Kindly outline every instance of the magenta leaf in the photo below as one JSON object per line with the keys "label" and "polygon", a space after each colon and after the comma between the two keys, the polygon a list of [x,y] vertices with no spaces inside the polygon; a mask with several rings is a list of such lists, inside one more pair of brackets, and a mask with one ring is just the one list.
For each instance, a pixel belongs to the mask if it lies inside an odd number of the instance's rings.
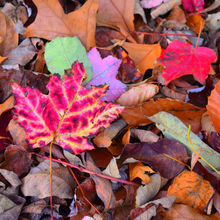
{"label": "magenta leaf", "polygon": [[185,10],[189,12],[193,12],[192,13],[204,10],[204,0],[182,0],[182,3]]}
{"label": "magenta leaf", "polygon": [[72,74],[65,74],[62,81],[58,73],[52,76],[47,86],[50,94],[46,95],[42,94],[39,90],[28,87],[24,88],[17,84],[13,84],[13,91],[16,102],[14,112],[14,119],[26,130],[28,137],[27,141],[33,148],[42,147],[52,142],[56,143],[64,149],[68,149],[77,154],[83,151],[94,149],[93,145],[88,141],[87,137],[91,135],[96,134],[101,127],[108,127],[113,120],[117,118],[119,114],[123,111],[123,108],[117,105],[100,101],[100,97],[104,96],[108,86],[100,87],[93,87],[89,90],[81,86],[82,81],[85,76],[85,70],[82,64],[75,62],[72,67]]}
{"label": "magenta leaf", "polygon": [[120,81],[116,79],[116,76],[118,72],[119,67],[121,63],[122,62],[118,59],[112,56],[107,56],[106,58],[102,59],[97,49],[93,48],[88,52],[88,56],[93,68],[93,77],[91,81],[86,85],[86,88],[91,88],[92,84],[94,86],[98,86],[107,84],[109,85],[109,89],[104,97],[101,98],[102,101],[115,101],[120,95],[124,93],[126,89],[126,85],[124,84]]}

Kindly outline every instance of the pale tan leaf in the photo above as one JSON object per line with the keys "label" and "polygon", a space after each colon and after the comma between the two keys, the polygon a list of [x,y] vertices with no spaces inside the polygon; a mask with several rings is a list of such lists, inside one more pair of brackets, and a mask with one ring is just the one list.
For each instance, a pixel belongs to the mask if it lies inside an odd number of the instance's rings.
{"label": "pale tan leaf", "polygon": [[120,105],[129,106],[130,106],[142,103],[145,101],[149,100],[151,98],[157,93],[158,93],[159,89],[157,85],[151,84],[143,84],[136,87],[134,87],[130,89],[126,92],[122,94],[116,102],[120,104]]}

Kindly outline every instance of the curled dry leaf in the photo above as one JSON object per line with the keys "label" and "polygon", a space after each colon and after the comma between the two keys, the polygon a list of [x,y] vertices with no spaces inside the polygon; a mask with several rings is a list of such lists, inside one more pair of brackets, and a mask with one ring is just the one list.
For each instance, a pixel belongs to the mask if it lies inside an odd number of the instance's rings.
{"label": "curled dry leaf", "polygon": [[132,181],[136,178],[138,177],[139,178],[146,184],[150,182],[151,180],[148,174],[156,173],[148,166],[147,166],[140,162],[136,162],[138,163],[130,163],[129,166],[129,176],[131,181]]}
{"label": "curled dry leaf", "polygon": [[131,136],[132,136],[139,139],[141,143],[142,142],[146,142],[150,143],[157,142],[159,140],[159,136],[154,133],[150,131],[139,129],[132,128],[131,131]]}
{"label": "curled dry leaf", "polygon": [[209,98],[208,97],[208,101],[207,110],[209,115],[212,121],[216,131],[220,133],[220,107],[219,109],[220,103],[220,80],[216,85],[214,89],[214,91],[213,89]]}
{"label": "curled dry leaf", "polygon": [[212,132],[215,132],[215,129],[212,122],[210,117],[208,113],[209,112],[205,112],[202,116],[201,120],[202,130],[205,131],[209,134]]}
{"label": "curled dry leaf", "polygon": [[14,106],[14,97],[12,96],[10,96],[4,103],[0,104],[0,115],[4,112],[13,108]]}
{"label": "curled dry leaf", "polygon": [[97,22],[98,26],[105,26],[110,27],[114,29],[119,29],[121,33],[124,37],[129,37],[129,40],[135,42],[130,33],[135,30],[133,22],[134,18],[134,14],[135,0],[128,0],[130,1],[124,0],[119,0],[121,1],[115,0],[100,0],[99,11],[98,9],[97,18]]}
{"label": "curled dry leaf", "polygon": [[213,194],[215,192],[213,188],[210,183],[206,180],[205,180],[200,176],[196,173],[191,171],[184,171],[179,175],[175,178],[173,184],[168,188],[168,192],[167,196],[177,196],[176,203],[180,203],[191,206],[193,208],[198,209],[202,211],[204,211],[205,208]]}
{"label": "curled dry leaf", "polygon": [[12,49],[16,48],[18,44],[18,33],[16,32],[16,28],[14,23],[11,18],[4,14],[5,13],[0,12],[0,28],[1,26],[0,33],[0,37],[1,41],[0,48],[0,55],[4,56],[9,53]]}
{"label": "curled dry leaf", "polygon": [[38,10],[37,16],[32,24],[28,26],[24,33],[26,37],[35,37],[44,38],[50,40],[54,39],[56,37],[73,36],[77,36],[81,41],[87,49],[95,46],[95,37],[96,17],[96,13],[98,9],[99,4],[99,0],[89,0],[79,9],[68,14],[65,14],[62,7],[59,2],[60,1],[54,0],[32,0],[36,6]]}
{"label": "curled dry leaf", "polygon": [[143,84],[132,88],[126,92],[122,94],[116,102],[121,105],[128,106],[136,105],[137,104],[142,103],[153,97],[154,95],[158,93],[159,89],[157,85],[151,84]]}

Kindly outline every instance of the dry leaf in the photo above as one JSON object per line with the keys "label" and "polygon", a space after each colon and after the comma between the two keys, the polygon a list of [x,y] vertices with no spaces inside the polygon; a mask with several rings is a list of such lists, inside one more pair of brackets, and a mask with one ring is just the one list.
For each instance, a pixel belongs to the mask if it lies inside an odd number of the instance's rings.
{"label": "dry leaf", "polygon": [[188,205],[192,207],[193,208],[198,209],[202,211],[204,211],[205,208],[213,194],[215,192],[210,183],[206,180],[205,180],[200,176],[196,173],[191,171],[184,171],[179,175],[175,178],[173,184],[168,188],[168,192],[167,196],[177,196],[176,203],[180,203]]}
{"label": "dry leaf", "polygon": [[14,106],[14,97],[12,96],[10,96],[4,103],[0,104],[0,115],[4,112],[8,110],[13,108]]}
{"label": "dry leaf", "polygon": [[211,132],[216,132],[210,117],[208,113],[209,112],[205,112],[202,116],[201,121],[202,130],[207,132],[208,136]]}
{"label": "dry leaf", "polygon": [[160,57],[161,53],[161,46],[158,44],[154,44],[150,45],[146,44],[140,44],[124,42],[122,45],[122,46],[128,53],[130,58],[134,60],[135,63],[137,68],[142,72],[140,73],[145,73],[146,70],[151,69],[153,68],[156,60]]}
{"label": "dry leaf", "polygon": [[9,57],[4,57],[0,56],[0,64],[1,64]]}
{"label": "dry leaf", "polygon": [[134,179],[138,177],[139,178],[146,184],[150,182],[151,180],[148,174],[148,173],[150,174],[155,173],[149,166],[145,166],[143,163],[139,162],[135,163],[130,163],[129,166],[129,176],[131,181],[135,180]]}
{"label": "dry leaf", "polygon": [[185,14],[184,12],[179,6],[175,5],[174,6],[172,10],[167,18],[167,20],[174,20],[180,23],[185,24],[186,22]]}
{"label": "dry leaf", "polygon": [[202,114],[206,111],[205,108],[200,108],[193,105],[189,103],[186,103],[182,101],[178,101],[169,99],[158,99],[157,101],[151,100],[145,103],[137,105],[136,107],[129,107],[125,108],[124,112],[121,114],[123,119],[130,125],[128,126],[134,126],[132,127],[146,125],[152,123],[146,116],[151,116],[161,111],[169,112],[170,113],[177,117],[184,122],[187,126],[191,124],[193,132],[198,133],[201,129],[201,118]]}
{"label": "dry leaf", "polygon": [[134,18],[134,14],[135,0],[128,0],[130,1],[124,0],[119,0],[121,1],[115,0],[100,0],[100,4],[97,15],[97,22],[98,26],[105,26],[110,27],[114,29],[119,29],[120,31],[124,37],[128,37],[129,35],[129,40],[135,42],[131,36],[131,33],[135,30],[133,22]]}
{"label": "dry leaf", "polygon": [[143,84],[135,87],[133,87],[126,92],[122,94],[116,102],[121,105],[128,106],[136,105],[137,104],[142,103],[153,97],[157,92],[158,94],[159,89],[157,85],[151,84]]}
{"label": "dry leaf", "polygon": [[98,9],[99,4],[99,0],[89,0],[79,9],[75,11],[68,14],[65,14],[58,0],[32,0],[36,6],[38,10],[37,16],[34,22],[29,26],[27,28],[24,33],[26,37],[35,37],[44,38],[50,40],[54,39],[55,37],[72,36],[77,36],[88,50],[90,48],[95,46],[95,39],[96,17],[96,13]]}
{"label": "dry leaf", "polygon": [[208,113],[212,121],[216,131],[219,133],[220,133],[220,107],[219,109],[220,103],[220,80],[216,85],[214,89],[215,90],[212,90],[211,94],[208,99],[208,103],[207,108]]}
{"label": "dry leaf", "polygon": [[166,210],[163,212],[162,217],[163,220],[184,220],[188,219],[204,220],[219,220],[220,218],[220,214],[218,213],[213,214],[209,216],[207,215],[202,214],[200,211],[190,207],[190,206],[185,205],[181,204],[174,204],[172,208],[166,211]]}
{"label": "dry leaf", "polygon": [[190,16],[187,19],[187,23],[186,23],[191,29],[194,33],[199,34],[201,30],[202,31],[203,30],[205,23],[205,21],[200,14],[194,14]]}
{"label": "dry leaf", "polygon": [[5,13],[0,12],[0,37],[1,41],[0,48],[0,55],[4,56],[8,53],[13,49],[17,47],[18,43],[18,33],[16,32],[16,28],[14,23],[11,18],[4,14]]}
{"label": "dry leaf", "polygon": [[150,143],[157,142],[159,140],[159,136],[150,131],[139,129],[132,128],[131,131],[131,136],[132,136],[139,139],[141,143],[142,142],[145,142]]}

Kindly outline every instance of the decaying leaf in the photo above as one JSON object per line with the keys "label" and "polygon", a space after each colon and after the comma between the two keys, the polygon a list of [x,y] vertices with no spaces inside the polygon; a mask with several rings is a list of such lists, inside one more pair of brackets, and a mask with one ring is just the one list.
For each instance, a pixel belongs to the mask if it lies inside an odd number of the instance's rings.
{"label": "decaying leaf", "polygon": [[84,46],[88,49],[95,46],[95,36],[96,18],[96,14],[99,4],[99,0],[89,0],[79,9],[75,11],[68,14],[65,14],[58,0],[32,0],[36,6],[38,10],[37,16],[35,20],[32,24],[28,26],[24,33],[26,37],[37,37],[46,39],[51,40],[57,37],[72,36],[76,36],[80,39]]}
{"label": "decaying leaf", "polygon": [[28,87],[24,88],[16,84],[13,84],[13,92],[15,96],[16,103],[14,111],[14,118],[27,132],[29,144],[33,147],[42,147],[54,141],[62,147],[62,148],[71,150],[75,153],[79,153],[85,150],[93,149],[93,145],[85,138],[96,133],[100,127],[108,127],[111,122],[123,111],[122,107],[110,103],[106,103],[99,101],[99,97],[103,97],[108,86],[100,87],[93,87],[89,90],[81,86],[82,80],[85,74],[85,70],[82,64],[76,62],[72,67],[72,74],[66,75],[63,76],[63,82],[57,74],[52,76],[47,86],[50,95],[44,95],[38,90]]}
{"label": "decaying leaf", "polygon": [[130,106],[138,104],[148,100],[154,96],[159,90],[159,88],[157,85],[151,84],[144,84],[137,86],[133,87],[129,90],[121,95],[116,102],[121,105],[128,106]]}
{"label": "decaying leaf", "polygon": [[187,24],[191,29],[193,31],[197,34],[201,33],[199,32],[203,30],[205,23],[204,17],[203,19],[202,16],[198,14],[194,14],[194,15],[189,16],[187,20]]}
{"label": "decaying leaf", "polygon": [[207,107],[208,113],[211,119],[216,130],[216,131],[220,133],[220,107],[219,109],[220,101],[220,80],[216,85],[214,89],[211,93],[211,94],[208,99],[208,103]]}
{"label": "decaying leaf", "polygon": [[122,81],[116,79],[116,74],[117,76],[119,65],[120,67],[121,62],[120,60],[112,56],[107,56],[106,58],[102,59],[97,49],[95,48],[94,48],[88,52],[89,61],[91,62],[93,70],[93,76],[86,86],[86,88],[91,88],[91,86],[98,86],[108,84],[109,88],[106,93],[106,96],[102,97],[101,100],[104,101],[115,101],[121,94],[125,92],[126,88],[126,85],[121,82]]}
{"label": "decaying leaf", "polygon": [[215,51],[207,47],[200,47],[194,48],[188,43],[183,42],[178,40],[174,40],[166,49],[162,51],[161,55],[158,61],[165,66],[162,76],[166,79],[166,85],[172,80],[184,75],[192,74],[196,80],[202,84],[207,77],[210,71],[211,63],[216,60],[216,56]]}
{"label": "decaying leaf", "polygon": [[[21,188],[22,192],[25,196],[35,196],[38,198],[42,198],[49,197],[50,195],[50,167],[49,160],[44,160],[44,161],[39,164],[39,165],[35,167],[30,170],[29,174],[22,179],[23,184]],[[73,192],[74,182],[73,178],[66,168],[59,164],[52,162],[53,175],[52,179],[53,189],[52,194],[53,196],[57,196],[61,198],[73,198]]]}
{"label": "decaying leaf", "polygon": [[92,66],[87,56],[85,48],[77,37],[58,37],[46,44],[45,51],[45,58],[48,69],[51,73],[58,73],[62,75],[63,76],[65,70],[70,69],[73,63],[77,60],[80,62],[82,62],[84,67],[86,71],[86,75],[87,77],[86,82],[90,81],[92,77]]}
{"label": "decaying leaf", "polygon": [[173,183],[168,189],[168,196],[177,196],[176,203],[180,203],[191,206],[193,208],[200,209],[198,210],[204,211],[205,208],[207,204],[212,196],[214,192],[214,190],[211,185],[207,180],[205,180],[200,176],[196,173],[191,171],[185,171],[175,178]]}
{"label": "decaying leaf", "polygon": [[188,11],[193,13],[195,12],[202,11],[204,8],[204,0],[182,0],[182,2],[184,9]]}

